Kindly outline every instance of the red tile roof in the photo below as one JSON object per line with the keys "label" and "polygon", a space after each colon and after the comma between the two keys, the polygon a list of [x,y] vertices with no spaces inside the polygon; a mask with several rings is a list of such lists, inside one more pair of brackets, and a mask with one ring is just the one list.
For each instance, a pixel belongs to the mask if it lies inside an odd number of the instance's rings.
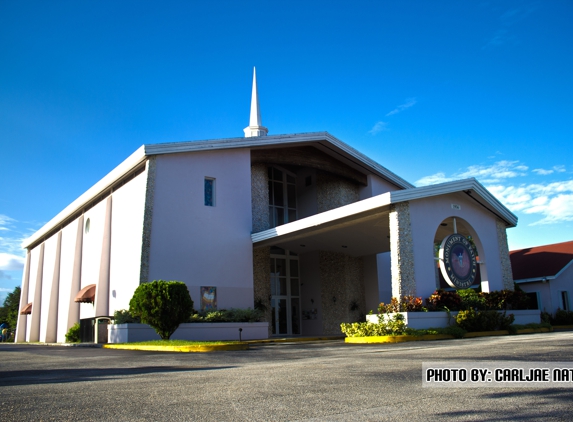
{"label": "red tile roof", "polygon": [[519,280],[536,278],[551,277],[559,273],[573,258],[573,241],[535,247],[512,251],[510,253],[510,257],[513,275],[513,280]]}

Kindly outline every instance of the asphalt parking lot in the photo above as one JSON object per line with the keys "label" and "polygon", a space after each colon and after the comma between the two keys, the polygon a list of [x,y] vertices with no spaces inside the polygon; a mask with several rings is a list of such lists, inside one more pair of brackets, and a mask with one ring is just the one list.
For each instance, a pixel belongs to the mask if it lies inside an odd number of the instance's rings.
{"label": "asphalt parking lot", "polygon": [[90,348],[0,344],[0,421],[51,420],[188,421],[381,421],[464,420],[494,421],[519,420],[570,421],[573,417],[573,388],[422,388],[422,363],[441,361],[510,361],[573,362],[573,332],[555,333],[380,345],[348,345],[341,341],[258,345],[247,351],[203,353],[164,353]]}

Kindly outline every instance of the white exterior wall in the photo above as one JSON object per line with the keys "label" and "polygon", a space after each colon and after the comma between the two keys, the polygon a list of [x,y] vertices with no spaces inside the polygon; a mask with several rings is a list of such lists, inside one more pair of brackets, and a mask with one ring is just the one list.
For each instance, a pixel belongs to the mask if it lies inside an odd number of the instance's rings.
{"label": "white exterior wall", "polygon": [[109,314],[113,315],[116,310],[128,309],[134,291],[139,286],[140,280],[142,237],[146,190],[147,170],[133,179],[113,193],[111,228],[110,279],[109,300]]}
{"label": "white exterior wall", "polygon": [[[217,286],[218,308],[242,307],[253,307],[253,266],[251,233],[252,227],[250,150],[236,150],[196,152],[157,156],[149,269],[149,281],[158,279],[184,281],[188,287],[196,309],[200,306],[200,286]],[[215,207],[204,206],[204,177],[215,178]]]}
{"label": "white exterior wall", "polygon": [[60,281],[58,303],[57,342],[65,342],[65,335],[69,329],[79,318],[79,304],[74,302],[75,296],[80,290],[79,286],[73,286],[73,277],[76,249],[76,247],[81,247],[81,245],[77,245],[78,225],[80,226],[80,236],[83,231],[83,218],[78,218],[62,229],[60,265]]}
{"label": "white exterior wall", "polygon": [[[81,289],[88,285],[94,284],[98,284],[100,268],[102,247],[105,225],[106,203],[106,198],[84,213],[84,232],[83,236],[81,274]],[[95,317],[95,308],[94,304],[88,303],[82,303],[80,306],[80,319]],[[89,217],[90,223],[90,228],[89,233],[85,233],[85,227]],[[96,287],[96,295],[98,293]]]}
{"label": "white exterior wall", "polygon": [[573,265],[569,264],[569,266],[564,269],[562,273],[558,274],[556,278],[548,281],[551,291],[551,295],[552,313],[556,312],[557,308],[563,309],[561,294],[562,291],[567,291],[569,298],[569,310],[573,310]]}
{"label": "white exterior wall", "polygon": [[360,194],[360,200],[365,199],[385,193],[393,191],[399,190],[398,187],[385,180],[378,176],[371,174],[367,175],[367,186],[360,189],[359,196]]}
{"label": "white exterior wall", "polygon": [[[456,193],[437,197],[433,197],[412,201],[410,203],[411,229],[414,252],[416,287],[416,296],[420,296],[424,299],[430,296],[436,288],[435,281],[435,262],[433,252],[434,238],[440,223],[448,217],[460,217],[472,226],[468,228],[476,244],[481,262],[485,263],[481,268],[482,282],[488,281],[490,291],[503,289],[502,273],[496,227],[496,217],[463,194]],[[451,204],[456,204],[461,206],[460,210],[453,209]]]}

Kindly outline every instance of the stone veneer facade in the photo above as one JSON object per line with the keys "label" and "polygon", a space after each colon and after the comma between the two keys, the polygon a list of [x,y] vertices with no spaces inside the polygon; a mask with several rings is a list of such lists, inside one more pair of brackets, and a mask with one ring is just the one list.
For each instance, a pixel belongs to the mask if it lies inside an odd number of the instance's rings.
{"label": "stone veneer facade", "polygon": [[508,244],[507,239],[506,226],[504,222],[497,218],[496,222],[496,226],[499,254],[502,270],[502,283],[505,289],[510,290],[514,290],[514,284],[511,265]]}
{"label": "stone veneer facade", "polygon": [[358,184],[347,179],[333,174],[322,171],[317,171],[316,179],[317,195],[317,209],[318,213],[324,212],[333,209],[359,201],[359,188]]}
{"label": "stone veneer facade", "polygon": [[358,321],[361,316],[365,314],[364,272],[362,258],[356,258],[340,253],[321,251],[319,255],[320,282],[321,288],[322,321],[323,335],[341,335],[340,323]]}
{"label": "stone veneer facade", "polygon": [[398,298],[407,295],[416,295],[416,286],[414,266],[414,255],[409,206],[409,202],[402,202],[391,206],[389,216],[391,263],[392,291],[392,296]]}
{"label": "stone veneer facade", "polygon": [[149,264],[151,240],[151,233],[153,210],[153,205],[155,188],[156,166],[156,158],[152,155],[147,162],[147,176],[145,202],[142,236],[140,275],[140,284],[149,281]]}
{"label": "stone veneer facade", "polygon": [[[259,232],[270,228],[269,217],[268,166],[264,164],[255,164],[251,166],[251,193],[252,215],[252,232]],[[270,299],[271,295],[270,266],[270,247],[253,249],[253,281],[254,297],[255,307],[259,303],[265,307],[264,316],[264,320],[269,322],[269,335],[271,335],[272,328],[270,323],[272,319]]]}

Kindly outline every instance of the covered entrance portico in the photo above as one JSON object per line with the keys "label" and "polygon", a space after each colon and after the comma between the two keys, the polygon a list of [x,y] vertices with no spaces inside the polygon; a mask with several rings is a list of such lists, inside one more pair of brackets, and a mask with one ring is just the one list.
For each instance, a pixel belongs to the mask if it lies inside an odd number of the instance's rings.
{"label": "covered entrance portico", "polygon": [[426,298],[438,287],[434,246],[436,236],[450,229],[442,226],[455,217],[464,221],[466,230],[474,239],[481,261],[482,282],[492,291],[512,287],[506,238],[504,229],[516,225],[516,218],[474,179],[462,181],[386,193],[267,230],[252,234],[255,255],[259,249],[277,247],[296,253],[300,266],[300,303],[302,315],[302,335],[335,335],[340,333],[339,323],[360,320],[368,311],[376,309],[379,302],[406,295],[414,295]]}

